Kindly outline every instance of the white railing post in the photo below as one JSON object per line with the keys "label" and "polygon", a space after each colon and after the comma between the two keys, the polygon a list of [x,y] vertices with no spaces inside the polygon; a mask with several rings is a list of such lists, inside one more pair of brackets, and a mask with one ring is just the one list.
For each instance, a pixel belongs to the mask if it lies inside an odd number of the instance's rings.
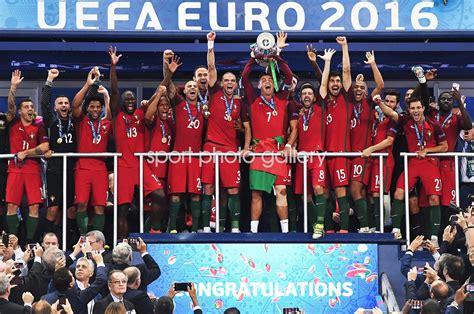
{"label": "white railing post", "polygon": [[67,157],[65,154],[62,158],[63,162],[63,177],[62,175],[63,186],[62,191],[63,195],[62,210],[63,208],[62,217],[62,226],[63,224],[62,235],[63,251],[66,251],[67,247],[67,194],[68,196],[67,189]]}
{"label": "white railing post", "polygon": [[409,155],[401,153],[403,154],[404,162],[404,183],[405,191],[404,189],[405,195],[405,215],[406,235],[407,245],[410,245],[410,224],[409,205],[408,174],[408,156]]}
{"label": "white railing post", "polygon": [[459,171],[459,158],[456,154],[454,161],[455,179],[455,198],[456,206],[460,207],[460,196]]}
{"label": "white railing post", "polygon": [[[220,233],[220,220],[219,222],[220,216],[220,212],[219,214],[220,207],[220,203],[219,196],[220,192],[219,187],[220,189],[219,183],[220,185],[219,174],[219,163],[220,159],[218,154],[214,156],[215,166],[215,193],[216,213],[215,217],[216,223],[215,221],[216,227],[216,233]],[[211,212],[212,210],[212,205],[211,207]]]}
{"label": "white railing post", "polygon": [[143,164],[144,160],[143,155],[140,155],[139,158],[139,200],[139,220],[140,218],[139,227],[140,233],[144,233],[144,188],[143,184],[144,168],[143,170],[144,165]]}
{"label": "white railing post", "polygon": [[118,225],[117,227],[118,222],[117,211],[118,213],[117,206],[117,192],[118,174],[117,163],[118,159],[116,155],[115,154],[113,158],[114,166],[114,175],[113,179],[114,183],[113,194],[113,244],[114,248],[117,244],[118,236]]}
{"label": "white railing post", "polygon": [[304,233],[308,233],[308,206],[307,177],[307,156],[304,156],[303,163],[303,195],[304,223]]}
{"label": "white railing post", "polygon": [[379,213],[380,227],[380,232],[384,234],[384,191],[384,167],[383,160],[384,160],[383,156],[379,156],[379,196],[380,194],[379,201],[380,209]]}

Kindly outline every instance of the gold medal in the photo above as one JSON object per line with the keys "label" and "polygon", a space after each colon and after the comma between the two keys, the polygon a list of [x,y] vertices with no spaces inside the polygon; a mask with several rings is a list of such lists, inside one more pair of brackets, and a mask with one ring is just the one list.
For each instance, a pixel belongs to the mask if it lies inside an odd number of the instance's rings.
{"label": "gold medal", "polygon": [[167,138],[166,137],[162,137],[162,142],[164,145],[167,141]]}
{"label": "gold medal", "polygon": [[273,116],[277,116],[278,114],[279,113],[275,110],[273,110],[272,114]]}
{"label": "gold medal", "polygon": [[60,144],[61,144],[63,140],[62,139],[60,136],[57,140],[57,143]]}
{"label": "gold medal", "polygon": [[203,111],[208,111],[209,109],[208,105],[206,104],[202,106]]}
{"label": "gold medal", "polygon": [[228,114],[225,115],[225,120],[228,121],[232,121],[232,119],[230,115]]}
{"label": "gold medal", "polygon": [[308,126],[307,125],[303,125],[303,130],[306,131],[308,130]]}

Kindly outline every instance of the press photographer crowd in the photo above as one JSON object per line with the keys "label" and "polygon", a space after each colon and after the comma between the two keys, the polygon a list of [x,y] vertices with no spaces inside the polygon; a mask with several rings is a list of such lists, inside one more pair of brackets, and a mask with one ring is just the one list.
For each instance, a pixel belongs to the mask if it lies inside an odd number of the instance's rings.
{"label": "press photographer crowd", "polygon": [[[312,45],[307,46],[308,69],[314,71],[314,81],[300,82],[285,60],[291,58],[285,33],[262,33],[251,48],[251,56],[240,74],[224,72],[219,82],[215,59],[216,32],[207,33],[207,65],[198,67],[182,87],[172,80],[183,62],[173,50],[163,51],[163,76],[151,98],[139,101],[134,91],[119,92],[118,65],[124,59],[114,46],[109,48],[107,66],[91,66],[86,81],[71,102],[66,95],[57,95],[52,103],[53,86],[61,72],[57,69],[49,69],[43,88],[39,115],[32,99],[16,100],[16,93],[24,79],[20,68],[12,72],[8,99],[8,111],[0,116],[0,154],[12,154],[0,161],[0,230],[5,230],[0,249],[0,313],[173,313],[173,299],[178,293],[189,295],[193,313],[201,313],[194,283],[174,283],[166,296],[153,296],[146,287],[160,276],[160,268],[149,253],[143,240],[128,237],[142,222],[146,233],[210,232],[219,223],[219,232],[263,231],[294,232],[310,229],[314,240],[335,233],[380,233],[382,223],[388,223],[395,241],[408,238],[403,221],[407,211],[412,240],[401,260],[401,273],[407,277],[405,313],[474,313],[474,219],[470,194],[474,195],[474,157],[459,157],[459,178],[455,177],[457,163],[453,157],[432,155],[436,153],[473,152],[474,132],[460,84],[454,82],[451,89],[432,96],[427,83],[437,80],[438,70],[415,65],[406,77],[414,83],[402,99],[399,91],[386,88],[373,51],[366,51],[364,62],[371,71],[376,87],[369,93],[365,75],[352,76],[348,40],[341,35],[335,39],[342,52],[342,72],[330,70],[335,49],[326,49],[319,55]],[[101,155],[62,158],[58,153],[97,153],[120,152],[116,166]],[[434,260],[421,268],[412,265],[413,254],[419,250],[430,251]],[[113,206],[117,205],[118,239],[124,239],[109,252],[104,233],[112,246]],[[67,228],[69,256],[58,247],[63,228]],[[147,221],[139,221],[137,208],[142,200],[147,206]],[[405,167],[400,152],[413,153]],[[109,72],[110,92],[103,81],[104,70]],[[389,220],[380,222],[382,211],[390,212]],[[135,153],[147,153],[142,165]],[[255,76],[256,64],[266,71]],[[285,309],[287,313],[300,313],[299,308]],[[235,307],[224,313],[241,313]],[[215,203],[220,204],[216,222]],[[208,158],[217,152],[222,159]],[[378,157],[383,153],[383,168]],[[139,188],[145,197],[140,201]]]}

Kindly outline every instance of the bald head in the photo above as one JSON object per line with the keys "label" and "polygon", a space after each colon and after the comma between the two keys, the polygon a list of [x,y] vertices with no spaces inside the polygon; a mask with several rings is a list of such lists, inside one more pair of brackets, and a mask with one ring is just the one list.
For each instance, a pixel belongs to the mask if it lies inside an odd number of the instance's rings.
{"label": "bald head", "polygon": [[129,288],[136,289],[140,286],[141,282],[141,275],[140,271],[137,267],[131,266],[126,268],[125,268],[123,272],[127,275],[128,279],[127,285]]}
{"label": "bald head", "polygon": [[440,280],[436,280],[432,283],[431,288],[431,297],[439,301],[443,300],[448,297],[449,293],[449,286],[444,281]]}

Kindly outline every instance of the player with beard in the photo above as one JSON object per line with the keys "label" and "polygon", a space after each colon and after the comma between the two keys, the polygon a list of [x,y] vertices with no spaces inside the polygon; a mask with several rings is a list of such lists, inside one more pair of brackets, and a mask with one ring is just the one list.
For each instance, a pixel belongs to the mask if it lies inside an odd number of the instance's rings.
{"label": "player with beard", "polygon": [[[352,85],[351,78],[349,54],[347,41],[345,37],[337,37],[336,41],[342,47],[343,57],[342,63],[343,69],[342,79],[340,73],[336,72],[329,73],[329,77],[323,77],[323,81],[325,78],[328,90],[320,95],[324,97],[327,110],[326,113],[325,150],[329,152],[347,152],[351,151],[350,135],[350,130],[352,114],[352,106],[349,100],[349,93]],[[340,233],[348,233],[349,223],[349,212],[350,206],[346,192],[346,188],[349,184],[349,172],[350,159],[343,157],[332,157],[327,159],[328,175],[331,185],[335,192],[340,211]],[[326,225],[327,232],[332,233],[334,232],[331,225]],[[332,208],[328,207],[329,211]]]}
{"label": "player with beard", "polygon": [[[18,117],[13,118],[10,123],[9,135],[10,149],[10,153],[15,155],[14,159],[9,161],[6,193],[7,213],[6,219],[9,232],[18,235],[18,229],[19,223],[17,214],[17,210],[21,203],[25,190],[28,202],[29,210],[28,218],[26,220],[27,241],[30,242],[34,239],[38,223],[39,211],[39,205],[43,202],[41,190],[42,184],[41,180],[39,159],[35,158],[27,158],[30,156],[43,154],[49,150],[49,144],[47,135],[43,125],[34,123],[35,106],[30,99],[22,99],[18,106]],[[8,97],[8,101],[9,109],[15,107],[15,98],[16,90],[23,80],[21,76],[21,71],[15,70],[12,74],[11,81],[11,85]]]}
{"label": "player with beard", "polygon": [[[164,80],[163,85],[167,87],[168,95],[172,100],[175,128],[174,132],[175,138],[173,147],[173,151],[180,152],[192,152],[197,153],[201,151],[204,126],[203,127],[204,120],[202,104],[198,99],[199,90],[198,85],[195,81],[188,81],[185,85],[184,91],[185,99],[176,93],[171,81],[172,76],[181,64],[175,54],[171,59],[166,59],[167,67],[167,72]],[[185,198],[186,194],[190,194],[190,207],[193,220],[192,231],[197,232],[201,208],[200,197],[202,190],[200,162],[199,157],[176,157],[170,158],[168,181],[169,192],[171,196],[171,201],[169,221],[169,229],[171,233],[177,233],[176,222],[181,203]]]}
{"label": "player with beard", "polygon": [[[235,91],[237,88],[237,80],[235,74],[228,72],[223,74],[221,84],[217,83],[217,72],[215,64],[214,45],[216,34],[212,32],[207,35],[208,43],[209,94],[210,99],[206,139],[203,150],[209,152],[237,152],[240,145],[239,141],[238,130],[235,129],[236,121],[240,119],[243,123],[245,131],[245,136],[244,151],[249,151],[251,136],[250,124],[247,117],[241,109],[242,104],[240,99],[234,96]],[[231,218],[231,232],[239,232],[240,208],[239,185],[240,187],[240,165],[236,157],[224,157],[219,164],[221,186],[227,189],[228,197],[228,206]],[[202,202],[203,232],[210,232],[210,214],[212,206],[212,198],[215,188],[215,166],[211,159],[207,159],[202,168],[203,195]],[[221,206],[219,214],[220,226],[222,230],[224,230],[227,212],[227,206]]]}
{"label": "player with beard", "polygon": [[[119,93],[116,67],[122,55],[117,55],[116,48],[109,47],[109,53],[111,60],[111,69],[110,74],[112,95],[111,96],[111,109],[114,120],[114,133],[116,141],[116,151],[123,154],[118,160],[118,238],[124,238],[128,236],[128,212],[133,199],[135,190],[139,185],[139,159],[133,154],[145,151],[145,137],[146,129],[145,122],[146,106],[137,107],[137,102],[135,94],[129,90],[124,91],[119,99]],[[151,199],[153,216],[159,218],[153,220],[151,228],[152,232],[159,232],[161,228],[161,219],[164,201],[166,197],[160,180],[150,172],[148,167],[145,167],[143,181],[144,196]]]}
{"label": "player with beard", "polygon": [[[446,135],[446,139],[448,143],[448,152],[454,152],[457,139],[461,130],[470,130],[472,126],[471,118],[465,107],[459,89],[453,88],[450,92],[446,91],[441,93],[438,98],[439,111],[431,108],[430,113],[431,118],[435,120],[441,125],[442,129]],[[443,213],[449,216],[449,205],[456,202],[455,182],[454,163],[454,159],[449,157],[442,157],[440,160],[440,172],[443,182],[441,200],[441,206],[443,206]],[[420,206],[424,208],[426,196],[426,190],[423,186],[420,191]],[[454,114],[452,111],[455,100],[458,104],[460,115]],[[448,217],[443,217],[443,226],[447,221]]]}
{"label": "player with beard", "polygon": [[[302,107],[299,115],[298,126],[298,151],[303,152],[319,152],[324,150],[325,107],[321,97],[316,98],[314,87],[309,83],[303,83],[300,88],[300,102]],[[308,183],[308,191],[303,191],[303,182],[304,176],[302,163],[296,163],[295,186],[295,194],[308,193],[308,202],[307,206],[310,219],[310,223],[313,229],[313,240],[322,237],[324,233],[324,217],[326,206],[326,198],[325,194],[326,180],[326,163],[322,160],[314,156],[309,158],[307,167]],[[325,51],[325,55],[319,58],[329,62],[336,51],[331,49]],[[329,72],[329,64],[325,66],[326,76]],[[322,88],[326,90],[327,86]]]}
{"label": "player with beard", "polygon": [[[372,129],[374,122],[374,105],[371,97],[380,94],[384,87],[384,82],[381,74],[376,64],[374,52],[366,52],[366,59],[365,63],[370,65],[373,73],[376,86],[373,90],[370,97],[367,96],[367,87],[362,74],[358,75],[354,84],[352,92],[348,94],[353,107],[353,117],[351,121],[351,129],[350,133],[351,139],[351,148],[353,152],[361,152],[366,148],[372,145]],[[372,166],[372,159],[359,157],[352,160],[351,165],[351,170],[350,189],[360,227],[359,232],[366,233],[370,232],[367,211],[367,193],[366,189],[370,182]]]}
{"label": "player with beard", "polygon": [[[257,96],[251,82],[250,77],[253,65],[256,63],[254,58],[250,58],[242,73],[242,80],[249,109],[252,132],[253,151],[258,153],[265,152],[279,152],[284,146],[283,154],[288,155],[294,150],[290,142],[285,145],[285,136],[287,132],[288,120],[288,89],[282,89],[279,93],[275,94],[273,78],[270,74],[262,74],[259,81],[260,97]],[[283,179],[288,173],[287,163],[282,158],[274,157],[270,158],[255,157],[250,167],[250,188],[252,192],[251,211],[251,232],[258,233],[258,227],[263,205],[262,198],[263,192],[269,193],[274,186],[276,194],[276,208],[283,234],[288,232],[288,206],[285,187],[282,183]],[[284,85],[291,86],[293,74],[285,61],[278,56],[275,59],[284,77]],[[281,32],[277,36],[277,46],[281,47],[285,45],[287,35]]]}
{"label": "player with beard", "polygon": [[[161,85],[157,88],[156,95],[149,100],[147,110],[145,116],[145,122],[148,126],[145,135],[145,150],[149,152],[169,152],[171,149],[173,122],[170,116],[170,101],[166,93],[166,87]],[[167,166],[166,159],[161,159],[158,157],[147,158],[144,167],[144,173],[148,173],[155,179],[159,186],[158,190],[154,190],[153,194],[159,193],[159,202],[153,203],[152,213],[150,218],[145,225],[151,233],[161,233],[162,225],[161,225],[167,206],[167,198],[165,190],[167,174]]]}
{"label": "player with beard", "polygon": [[[424,107],[419,99],[413,97],[409,100],[408,107],[409,115],[400,115],[380,101],[380,96],[378,103],[384,114],[388,116],[397,123],[399,129],[403,129],[408,143],[408,152],[417,153],[417,158],[409,158],[408,171],[408,189],[411,190],[419,179],[425,187],[429,200],[430,207],[431,241],[438,246],[438,234],[440,223],[440,210],[441,178],[439,168],[439,160],[435,157],[425,156],[429,153],[437,153],[446,152],[448,148],[448,144],[446,140],[446,136],[441,127],[436,121],[424,116]],[[392,210],[393,232],[395,239],[401,239],[400,229],[402,216],[404,212],[404,201],[405,195],[404,176],[403,174],[398,178],[397,186],[394,196],[394,202]]]}
{"label": "player with beard", "polygon": [[[112,132],[112,117],[110,109],[110,100],[108,92],[103,85],[100,85],[100,72],[96,66],[89,73],[86,83],[73,99],[73,107],[72,114],[76,128],[77,150],[80,153],[99,153],[106,152],[109,138]],[[80,233],[84,236],[87,232],[88,222],[87,208],[89,205],[93,206],[95,213],[93,223],[93,230],[103,231],[105,220],[104,213],[108,192],[108,177],[107,170],[104,158],[100,157],[93,158],[78,158],[76,162],[75,187],[75,202],[77,206],[77,213],[76,217]],[[103,118],[100,116],[105,113]]]}
{"label": "player with beard", "polygon": [[[386,116],[380,111],[377,110],[375,119],[372,130],[372,137],[373,145],[363,150],[362,154],[362,158],[369,158],[372,153],[388,153],[388,157],[384,161],[384,176],[383,174],[384,185],[383,190],[385,195],[389,193],[395,161],[391,148],[398,133],[396,124],[390,117]],[[373,163],[370,185],[370,192],[373,199],[373,205],[368,207],[368,220],[371,233],[375,231],[375,227],[380,231],[380,193],[379,158],[374,158]],[[385,91],[385,105],[394,110],[396,109],[399,104],[400,93],[397,90]]]}
{"label": "player with beard", "polygon": [[[70,102],[67,96],[61,95],[56,97],[54,103],[54,113],[51,104],[51,98],[53,82],[59,75],[59,71],[55,69],[48,70],[48,76],[42,91],[41,105],[43,116],[43,121],[49,135],[50,143],[50,150],[44,156],[49,157],[53,152],[62,153],[75,152],[76,148],[76,140],[74,126],[72,119]],[[67,211],[67,215],[70,225],[75,225],[74,188],[74,158],[69,158],[67,164],[67,194],[63,195],[63,158],[52,158],[48,160],[48,165],[46,175],[47,179],[48,209],[46,216],[45,228],[44,232],[54,232],[54,225],[63,204],[63,197],[66,197]]]}

